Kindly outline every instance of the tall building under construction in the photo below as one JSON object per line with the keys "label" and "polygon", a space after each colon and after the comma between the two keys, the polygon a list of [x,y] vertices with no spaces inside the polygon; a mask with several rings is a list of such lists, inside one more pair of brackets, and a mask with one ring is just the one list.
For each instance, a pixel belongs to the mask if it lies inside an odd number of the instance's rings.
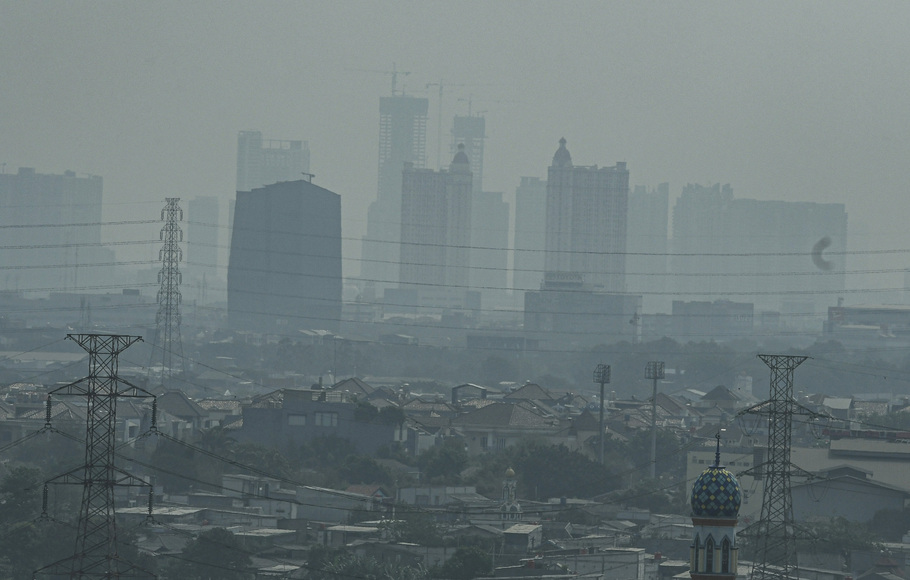
{"label": "tall building under construction", "polygon": [[428,99],[403,95],[380,97],[380,118],[377,198],[368,208],[367,231],[363,241],[361,277],[377,289],[397,285],[399,272],[398,264],[400,257],[402,174],[405,163],[410,163],[415,168],[424,168],[426,160],[426,139]]}

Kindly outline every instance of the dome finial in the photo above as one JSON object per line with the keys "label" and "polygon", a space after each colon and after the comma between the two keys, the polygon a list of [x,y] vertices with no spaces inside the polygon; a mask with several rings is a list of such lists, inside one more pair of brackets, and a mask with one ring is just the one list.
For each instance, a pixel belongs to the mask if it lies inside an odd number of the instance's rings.
{"label": "dome finial", "polygon": [[554,155],[552,165],[556,167],[571,167],[572,163],[571,156],[566,147],[566,140],[563,136],[559,141],[559,147]]}
{"label": "dome finial", "polygon": [[720,466],[720,449],[721,433],[722,432],[718,431],[715,436],[716,440],[715,466]]}

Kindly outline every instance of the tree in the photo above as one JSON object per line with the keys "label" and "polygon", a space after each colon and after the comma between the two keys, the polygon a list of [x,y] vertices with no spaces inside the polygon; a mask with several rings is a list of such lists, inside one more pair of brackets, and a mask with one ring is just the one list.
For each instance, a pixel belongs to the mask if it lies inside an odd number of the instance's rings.
{"label": "tree", "polygon": [[492,571],[492,557],[480,548],[473,546],[459,548],[441,567],[433,569],[432,577],[449,580],[469,580],[481,576],[489,576]]}
{"label": "tree", "polygon": [[179,564],[176,577],[198,580],[247,580],[253,576],[250,571],[251,559],[243,549],[241,542],[229,531],[223,528],[215,528],[202,534],[185,546],[179,559]]}
{"label": "tree", "polygon": [[0,524],[8,524],[21,522],[33,519],[37,516],[41,507],[41,495],[40,491],[44,478],[40,469],[32,467],[19,466],[12,469],[0,484]]}
{"label": "tree", "polygon": [[910,510],[906,509],[899,511],[888,509],[876,511],[869,525],[870,529],[875,530],[879,533],[883,540],[890,542],[900,542],[910,528]]}
{"label": "tree", "polygon": [[339,473],[348,483],[355,484],[382,484],[389,485],[393,483],[393,479],[389,471],[384,467],[368,456],[362,455],[349,455],[345,460],[343,465],[339,469]]}
{"label": "tree", "polygon": [[556,446],[543,444],[538,442],[530,442],[519,447],[516,451],[514,468],[521,480],[520,489],[526,490],[527,495],[536,498],[543,498],[569,496],[580,497],[590,497],[616,489],[620,483],[620,477],[609,467],[593,461],[585,455],[576,451],[571,451],[563,445]]}
{"label": "tree", "polygon": [[381,524],[384,531],[390,536],[393,541],[411,543],[417,543],[428,546],[441,546],[443,541],[434,517],[430,513],[419,511],[410,511],[401,515],[395,520],[388,521]]}
{"label": "tree", "polygon": [[449,438],[444,440],[442,445],[438,445],[427,450],[418,459],[418,463],[426,478],[432,481],[447,482],[454,482],[460,480],[460,474],[468,465],[468,455],[464,448],[464,444],[459,438]]}

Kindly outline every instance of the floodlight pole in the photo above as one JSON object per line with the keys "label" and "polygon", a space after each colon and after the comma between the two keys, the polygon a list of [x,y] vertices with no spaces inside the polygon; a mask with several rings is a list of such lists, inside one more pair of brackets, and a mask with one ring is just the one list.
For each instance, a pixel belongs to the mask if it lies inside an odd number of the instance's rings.
{"label": "floodlight pole", "polygon": [[656,399],[657,395],[657,383],[665,377],[664,361],[649,361],[646,366],[645,378],[653,381],[652,395],[651,424],[651,443],[650,466],[650,476],[653,480],[656,476],[656,449],[657,427],[657,403]]}
{"label": "floodlight pole", "polygon": [[611,374],[611,369],[610,365],[598,364],[594,372],[594,382],[600,384],[599,428],[599,462],[604,465],[604,404],[605,384],[610,382]]}

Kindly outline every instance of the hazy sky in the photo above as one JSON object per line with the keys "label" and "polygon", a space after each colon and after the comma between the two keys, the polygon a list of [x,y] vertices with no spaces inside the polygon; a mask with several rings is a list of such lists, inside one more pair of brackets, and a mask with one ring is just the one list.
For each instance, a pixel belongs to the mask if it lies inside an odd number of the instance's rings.
{"label": "hazy sky", "polygon": [[[448,134],[453,114],[466,114],[470,94],[474,112],[486,111],[485,189],[513,193],[521,175],[544,176],[560,137],[565,136],[575,163],[607,165],[627,160],[633,184],[653,185],[669,180],[673,199],[687,182],[731,182],[737,197],[846,203],[855,237],[850,246],[884,249],[910,248],[907,238],[910,80],[910,2],[434,2],[430,1],[310,2],[56,2],[0,0],[0,159],[8,172],[27,165],[44,172],[77,171],[105,177],[106,219],[157,217],[165,197],[234,196],[237,131],[258,128],[267,138],[308,140],[316,183],[343,195],[344,236],[360,237],[377,182],[378,98],[390,92],[390,77],[372,70],[411,71],[398,82],[410,94],[430,97],[428,163],[435,168],[438,88],[425,85],[443,80],[443,163],[448,164]],[[910,254],[900,254],[888,263],[910,264]]]}

